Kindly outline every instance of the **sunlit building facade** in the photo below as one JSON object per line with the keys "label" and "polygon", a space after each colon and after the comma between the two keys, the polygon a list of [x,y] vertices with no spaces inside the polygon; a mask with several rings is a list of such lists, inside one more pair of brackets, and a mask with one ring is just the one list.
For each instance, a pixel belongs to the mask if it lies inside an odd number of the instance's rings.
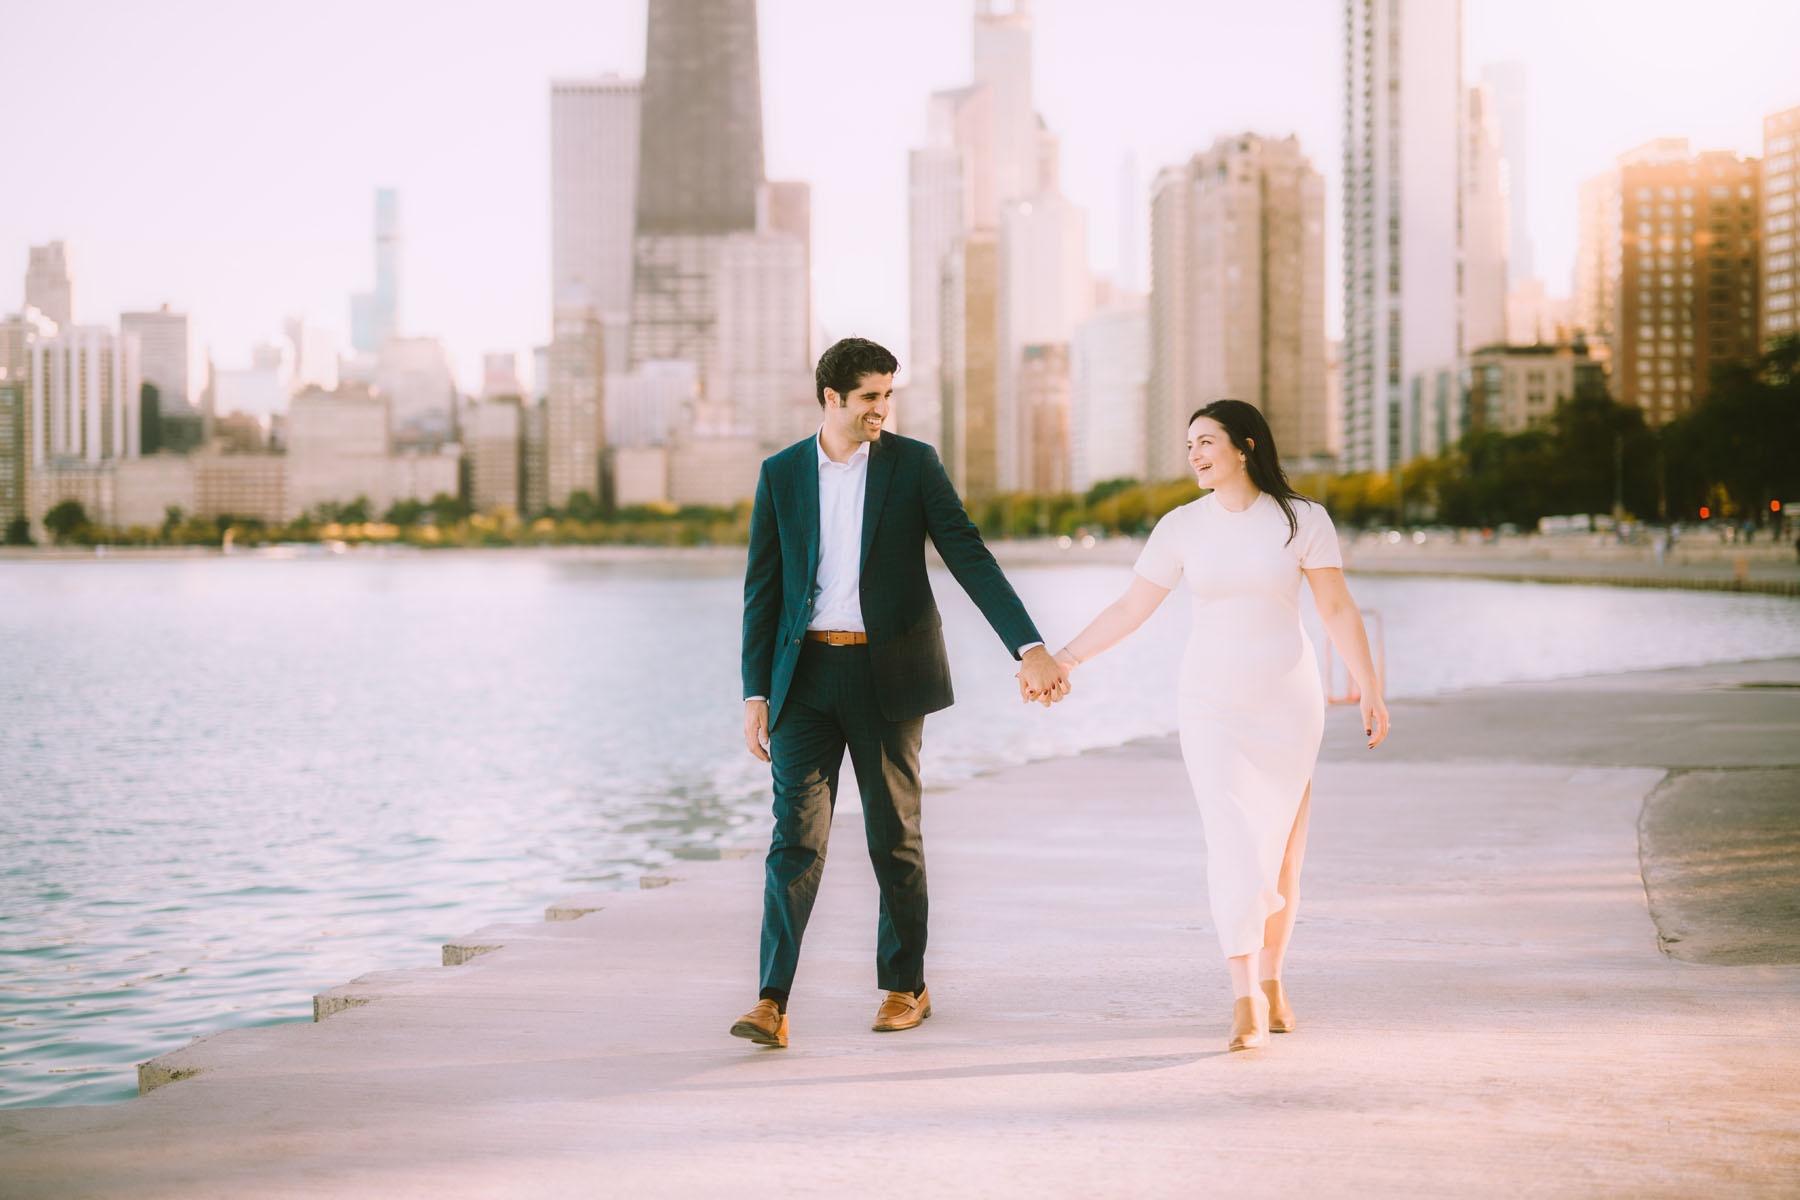
{"label": "sunlit building facade", "polygon": [[1800,335],[1800,106],[1764,117],[1761,193],[1761,285],[1762,289],[1761,334],[1765,344],[1780,338]]}
{"label": "sunlit building facade", "polygon": [[1754,360],[1761,345],[1759,202],[1760,162],[1728,152],[1706,152],[1677,163],[1628,165],[1621,170],[1621,265],[1614,391],[1620,402],[1640,408],[1649,424],[1661,425],[1689,410],[1703,398],[1713,366]]}

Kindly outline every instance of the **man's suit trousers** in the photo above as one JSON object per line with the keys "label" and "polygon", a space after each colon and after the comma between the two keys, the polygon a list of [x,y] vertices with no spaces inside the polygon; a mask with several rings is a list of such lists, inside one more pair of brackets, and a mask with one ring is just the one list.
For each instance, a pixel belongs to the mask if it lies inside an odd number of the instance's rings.
{"label": "man's suit trousers", "polygon": [[922,986],[928,910],[925,866],[920,826],[921,792],[918,764],[924,718],[890,722],[879,713],[868,645],[832,646],[810,640],[804,645],[784,707],[770,737],[775,827],[767,859],[761,946],[761,987],[790,991],[801,943],[821,879],[843,759],[848,748],[862,799],[867,846],[880,892],[877,946],[877,985],[884,990],[912,991]]}

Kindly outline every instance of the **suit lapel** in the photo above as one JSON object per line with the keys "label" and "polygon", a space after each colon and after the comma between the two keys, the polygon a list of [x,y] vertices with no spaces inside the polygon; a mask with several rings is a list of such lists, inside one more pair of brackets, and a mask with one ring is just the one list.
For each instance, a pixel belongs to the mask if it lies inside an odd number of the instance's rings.
{"label": "suit lapel", "polygon": [[816,579],[821,550],[819,476],[816,441],[810,439],[800,447],[795,462],[799,503],[800,528],[806,532],[807,578],[809,584]]}
{"label": "suit lapel", "polygon": [[890,442],[887,434],[883,433],[871,446],[866,481],[861,536],[861,549],[859,561],[859,575],[865,570],[874,533],[879,520],[880,513],[894,468],[895,448]]}

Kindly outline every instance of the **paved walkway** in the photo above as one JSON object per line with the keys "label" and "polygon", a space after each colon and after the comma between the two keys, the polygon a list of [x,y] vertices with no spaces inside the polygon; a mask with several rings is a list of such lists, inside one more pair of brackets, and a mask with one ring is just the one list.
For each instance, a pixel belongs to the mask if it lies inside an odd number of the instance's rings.
{"label": "paved walkway", "polygon": [[1353,573],[1432,576],[1448,576],[1553,583],[1752,592],[1800,596],[1800,566],[1791,557],[1747,559],[1742,567],[1728,558],[1666,562],[1658,566],[1651,557],[1587,558],[1515,557],[1498,554],[1435,552],[1428,547],[1416,553],[1371,553],[1353,548],[1346,557],[1346,568]]}
{"label": "paved walkway", "polygon": [[[757,1050],[724,1032],[752,1000],[760,866],[755,857],[685,866],[669,887],[567,900],[569,920],[477,930],[454,956],[497,945],[456,968],[378,973],[326,994],[323,1021],[222,1034],[152,1063],[152,1080],[194,1072],[123,1106],[0,1111],[0,1196],[985,1196],[1792,1195],[1800,1175],[1800,970],[1770,941],[1759,965],[1695,965],[1661,953],[1640,870],[1638,825],[1647,795],[1674,772],[1731,771],[1770,780],[1800,763],[1800,689],[1747,684],[1800,683],[1800,660],[1493,689],[1395,707],[1395,738],[1375,753],[1358,747],[1353,714],[1334,709],[1320,769],[1301,923],[1287,974],[1301,1029],[1255,1054],[1224,1053],[1230,998],[1204,907],[1200,829],[1173,744],[1160,741],[1000,772],[927,799],[934,909],[930,975],[937,1014],[916,1032],[871,1034],[874,891],[848,804],[803,961],[789,1051]],[[1726,907],[1683,919],[1740,925],[1789,919]],[[1654,853],[1684,852],[1679,828]]]}

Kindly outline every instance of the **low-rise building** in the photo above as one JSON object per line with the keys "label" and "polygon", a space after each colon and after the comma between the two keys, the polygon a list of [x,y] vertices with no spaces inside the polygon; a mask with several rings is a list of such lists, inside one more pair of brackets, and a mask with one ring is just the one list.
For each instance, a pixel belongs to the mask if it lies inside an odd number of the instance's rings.
{"label": "low-rise building", "polygon": [[1587,388],[1605,388],[1603,364],[1590,357],[1585,343],[1555,345],[1497,345],[1478,350],[1471,354],[1468,409],[1471,429],[1510,434],[1548,425],[1558,405]]}

